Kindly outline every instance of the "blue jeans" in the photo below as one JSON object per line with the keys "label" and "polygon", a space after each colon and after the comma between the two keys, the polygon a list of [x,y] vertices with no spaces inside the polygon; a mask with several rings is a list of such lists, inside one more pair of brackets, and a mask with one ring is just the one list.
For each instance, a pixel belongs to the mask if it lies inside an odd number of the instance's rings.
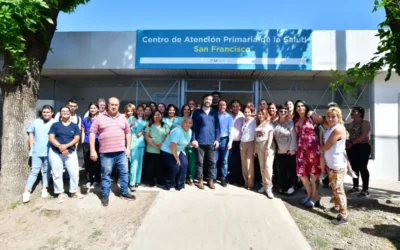
{"label": "blue jeans", "polygon": [[185,187],[185,183],[186,175],[188,167],[188,161],[186,155],[182,152],[179,153],[180,165],[178,165],[176,160],[174,156],[170,153],[169,153],[162,151],[160,153],[166,167],[167,167],[166,184],[166,189],[175,188],[179,190],[183,189]]}
{"label": "blue jeans", "polygon": [[50,171],[48,157],[42,157],[32,156],[31,159],[32,163],[32,167],[27,182],[25,189],[31,191],[33,186],[37,179],[39,173],[42,171],[42,186],[43,188],[47,188],[50,175]]}
{"label": "blue jeans", "polygon": [[100,153],[101,172],[102,170],[101,182],[102,196],[109,196],[111,184],[111,177],[113,170],[114,166],[117,168],[119,176],[119,180],[121,187],[121,191],[122,195],[128,194],[128,159],[124,151],[120,152],[106,153]]}
{"label": "blue jeans", "polygon": [[[228,161],[229,151],[227,148],[229,140],[229,137],[223,137],[225,138],[221,138],[219,145],[219,146],[216,151],[215,158],[216,166],[215,171],[217,172],[220,167],[221,169],[221,181],[226,181],[226,179],[228,171]],[[218,173],[214,173],[215,178],[217,174]]]}

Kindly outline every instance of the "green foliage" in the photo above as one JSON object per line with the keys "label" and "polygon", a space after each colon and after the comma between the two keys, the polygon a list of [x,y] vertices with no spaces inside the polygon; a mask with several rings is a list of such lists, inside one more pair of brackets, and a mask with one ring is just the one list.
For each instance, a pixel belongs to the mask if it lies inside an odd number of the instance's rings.
{"label": "green foliage", "polygon": [[387,74],[385,80],[388,81],[391,77],[393,69],[398,74],[400,74],[400,54],[397,49],[400,49],[400,0],[374,0],[374,7],[373,12],[377,11],[380,8],[384,8],[386,12],[386,19],[378,25],[378,32],[377,36],[380,40],[376,51],[368,64],[361,65],[358,63],[353,67],[347,70],[345,74],[343,74],[337,70],[332,70],[330,76],[334,78],[334,81],[330,83],[334,87],[341,87],[348,93],[353,91],[358,86],[363,85],[367,82],[372,81],[377,73],[381,71],[387,70]]}
{"label": "green foliage", "polygon": [[62,5],[61,11],[65,12],[66,13],[70,13],[74,12],[76,8],[80,5],[83,5],[89,2],[91,0],[71,0],[69,1],[65,1],[65,3],[63,7]]}
{"label": "green foliage", "polygon": [[[54,25],[55,19],[54,21],[50,15],[52,10],[60,10],[69,13],[73,12],[78,5],[87,3],[90,0],[64,0],[62,6],[60,6],[59,0],[0,0],[0,53],[8,53],[11,55],[12,65],[10,66],[15,74],[19,74],[29,69],[27,48],[36,41],[31,39],[33,34],[41,34],[46,35],[45,24],[50,23],[48,24]],[[16,78],[8,76],[6,80],[12,83]]]}
{"label": "green foliage", "polygon": [[13,59],[13,64],[12,68],[16,71],[22,71],[28,68],[26,62],[27,58],[24,54],[25,48],[25,41],[26,43],[25,35],[30,32],[34,33],[38,31],[49,7],[46,2],[39,0],[0,0],[0,51],[10,53]]}

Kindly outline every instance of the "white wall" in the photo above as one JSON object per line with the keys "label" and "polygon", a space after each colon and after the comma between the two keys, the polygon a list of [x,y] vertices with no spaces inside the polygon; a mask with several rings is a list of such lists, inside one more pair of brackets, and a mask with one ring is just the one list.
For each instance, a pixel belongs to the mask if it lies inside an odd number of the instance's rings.
{"label": "white wall", "polygon": [[399,135],[399,107],[400,77],[396,75],[393,75],[391,80],[387,82],[384,81],[385,76],[384,72],[375,78],[374,85],[374,116],[372,133],[375,137],[375,159],[370,161],[369,168],[372,179],[399,180],[399,149],[398,145]]}
{"label": "white wall", "polygon": [[352,67],[358,62],[365,63],[369,62],[377,48],[379,40],[376,36],[377,32],[376,30],[353,30],[321,31],[317,30],[312,32],[312,70],[325,70],[329,71],[332,69],[345,70]]}
{"label": "white wall", "polygon": [[44,69],[133,69],[135,61],[134,62],[136,47],[136,31],[130,32],[56,32],[52,41],[51,47],[54,53],[49,52],[47,60],[44,66]]}

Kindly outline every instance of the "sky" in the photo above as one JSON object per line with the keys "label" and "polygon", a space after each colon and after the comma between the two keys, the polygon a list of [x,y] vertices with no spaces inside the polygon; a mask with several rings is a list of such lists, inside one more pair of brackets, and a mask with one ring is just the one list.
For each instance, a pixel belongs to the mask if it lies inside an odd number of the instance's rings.
{"label": "sky", "polygon": [[374,0],[337,0],[333,1],[325,0],[91,0],[88,4],[79,6],[75,12],[70,14],[60,14],[58,22],[58,31],[131,31],[143,29],[153,30],[164,29],[303,29],[326,30],[343,30],[376,29],[378,25],[385,17],[383,9],[372,14]]}

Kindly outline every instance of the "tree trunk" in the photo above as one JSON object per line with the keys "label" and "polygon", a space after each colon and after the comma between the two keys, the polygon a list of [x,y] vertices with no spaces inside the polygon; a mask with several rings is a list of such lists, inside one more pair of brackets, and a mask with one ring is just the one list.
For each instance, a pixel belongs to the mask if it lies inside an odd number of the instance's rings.
{"label": "tree trunk", "polygon": [[[36,104],[38,95],[39,83],[42,68],[46,60],[50,45],[56,29],[58,15],[64,4],[64,0],[58,0],[58,8],[50,10],[49,18],[55,23],[53,25],[44,20],[43,27],[45,29],[35,33],[27,33],[25,37],[25,42],[26,49],[25,54],[28,59],[26,63],[29,65],[29,71],[17,73],[12,70],[13,60],[10,54],[6,52],[4,55],[4,62],[3,71],[0,75],[0,85],[2,92],[3,102],[2,125],[1,162],[0,189],[0,206],[20,198],[25,186],[30,169],[28,165],[29,156],[28,152],[28,139],[26,130],[34,120],[36,116]],[[10,76],[15,77],[15,82],[11,84],[6,79]]]}
{"label": "tree trunk", "polygon": [[35,118],[35,108],[37,99],[38,79],[34,79],[26,77],[17,82],[9,85],[4,85],[1,87],[3,100],[3,124],[2,143],[1,156],[2,164],[0,181],[1,201],[8,201],[15,200],[16,196],[22,194],[30,169],[28,165],[29,156],[28,151],[27,129]]}

